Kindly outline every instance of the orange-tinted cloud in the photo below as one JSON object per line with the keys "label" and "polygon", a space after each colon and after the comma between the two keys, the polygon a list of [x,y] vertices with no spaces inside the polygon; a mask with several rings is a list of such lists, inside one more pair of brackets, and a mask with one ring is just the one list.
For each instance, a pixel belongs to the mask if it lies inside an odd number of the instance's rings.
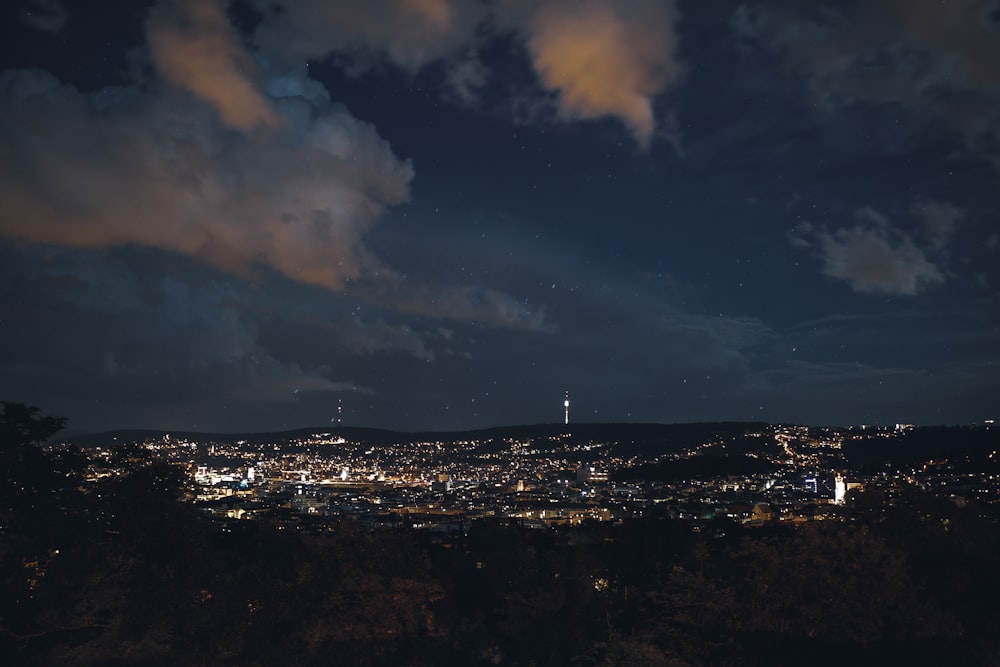
{"label": "orange-tinted cloud", "polygon": [[613,116],[623,121],[643,148],[649,145],[657,126],[652,100],[680,75],[681,68],[675,58],[674,0],[500,0],[491,4],[462,0],[289,0],[255,0],[264,17],[252,40],[263,51],[287,62],[344,54],[363,67],[372,59],[383,59],[412,71],[437,60],[452,64],[448,80],[463,102],[475,102],[476,96],[467,84],[485,80],[485,71],[479,62],[466,56],[481,44],[483,26],[516,35],[525,44],[544,89],[556,92],[559,115],[568,120]]}
{"label": "orange-tinted cloud", "polygon": [[[85,94],[42,71],[0,71],[0,236],[34,242],[88,248],[134,245],[160,248],[195,257],[233,274],[252,277],[266,267],[297,282],[344,291],[391,309],[526,328],[542,328],[542,318],[502,292],[473,286],[446,288],[401,282],[369,249],[364,237],[389,207],[407,201],[414,168],[398,158],[373,127],[331,102],[324,86],[288,65],[277,75],[265,64],[258,80],[256,62],[241,45],[217,0],[166,0],[150,14],[147,29],[156,65],[173,87],[154,82],[144,90],[122,88]],[[445,0],[392,0],[393,11],[444,30],[455,18],[455,5]]]}
{"label": "orange-tinted cloud", "polygon": [[356,119],[341,107],[317,115],[302,98],[286,98],[275,103],[276,113],[284,114],[283,129],[261,138],[227,132],[208,107],[171,89],[105,101],[99,109],[84,95],[40,71],[10,71],[0,74],[0,128],[18,128],[18,139],[0,153],[0,234],[30,241],[85,247],[133,244],[159,247],[199,257],[226,270],[246,275],[265,265],[300,282],[336,289],[379,265],[367,249],[362,237],[387,207],[406,200],[413,172],[409,162],[398,160],[372,126]]}
{"label": "orange-tinted cloud", "polygon": [[[252,277],[266,267],[298,282],[345,292],[391,310],[421,313],[437,318],[466,319],[515,328],[544,329],[543,317],[508,295],[476,286],[444,287],[403,282],[370,251],[364,237],[389,207],[407,200],[414,169],[408,161],[398,159],[372,126],[353,117],[343,107],[324,105],[321,113],[303,97],[290,95],[272,102],[283,119],[280,129],[259,136],[227,131],[210,107],[177,90],[161,88],[144,95],[132,90],[115,98],[104,92],[99,103],[42,71],[0,72],[0,137],[7,137],[0,153],[0,236],[32,242],[87,248],[133,245],[156,247],[192,256],[230,273]],[[296,83],[289,74],[279,88],[286,92],[312,90],[307,81]]]}
{"label": "orange-tinted cloud", "polygon": [[623,119],[641,146],[648,146],[656,127],[652,99],[679,75],[680,69],[674,57],[676,39],[673,32],[673,12],[671,4],[657,1],[633,0],[618,3],[589,0],[582,2],[555,0],[545,4],[523,25],[534,66],[545,86],[558,92],[559,110],[567,118],[590,118],[613,116]]}
{"label": "orange-tinted cloud", "polygon": [[213,106],[227,126],[246,131],[279,125],[281,120],[266,98],[259,93],[255,80],[256,64],[244,47],[228,20],[222,0],[170,0],[155,7],[147,21],[147,36],[153,61],[162,76],[171,83],[187,90]]}

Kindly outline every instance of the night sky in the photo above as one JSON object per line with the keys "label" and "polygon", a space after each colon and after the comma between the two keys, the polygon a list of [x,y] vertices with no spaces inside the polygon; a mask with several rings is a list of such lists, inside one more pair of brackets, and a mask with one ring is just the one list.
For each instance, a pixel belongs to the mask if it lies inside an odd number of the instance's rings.
{"label": "night sky", "polygon": [[1000,3],[994,0],[775,1],[629,0],[243,0],[78,3],[6,2],[0,18],[0,398],[37,405],[82,430],[140,427],[229,432],[329,425],[343,404],[343,425],[444,430],[562,421],[564,391],[571,393],[571,422],[654,422],[753,420],[815,424],[962,424],[996,417],[1000,378]]}

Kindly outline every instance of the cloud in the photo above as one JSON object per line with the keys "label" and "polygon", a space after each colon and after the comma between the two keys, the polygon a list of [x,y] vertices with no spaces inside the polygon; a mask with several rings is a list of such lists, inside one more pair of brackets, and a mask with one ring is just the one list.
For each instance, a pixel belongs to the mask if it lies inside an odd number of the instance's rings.
{"label": "cloud", "polygon": [[451,93],[455,100],[462,104],[471,106],[477,104],[480,100],[480,91],[484,86],[488,78],[488,71],[483,63],[473,54],[468,54],[463,58],[457,59],[449,65],[445,77],[446,89]]}
{"label": "cloud", "polygon": [[593,0],[582,2],[552,0],[541,5],[519,28],[526,33],[527,45],[534,67],[544,86],[557,92],[560,114],[569,119],[613,116],[623,120],[641,147],[648,147],[656,128],[652,99],[680,75],[680,68],[675,58],[676,38],[673,30],[674,12],[672,4],[656,1],[600,2]]}
{"label": "cloud", "polygon": [[555,93],[559,115],[568,120],[614,117],[623,121],[641,146],[648,146],[658,128],[652,102],[682,71],[676,58],[675,11],[673,2],[654,0],[587,1],[549,0],[539,3],[508,0],[492,4],[451,0],[351,0],[332,3],[324,0],[258,1],[256,5],[264,17],[252,39],[260,49],[283,60],[295,62],[334,55],[362,68],[384,60],[413,72],[435,61],[444,62],[447,89],[462,103],[472,103],[487,74],[482,63],[472,55],[490,37],[498,33],[513,34],[524,43],[543,88]]}
{"label": "cloud", "polygon": [[407,325],[394,326],[380,320],[370,323],[365,323],[355,319],[349,323],[340,323],[331,326],[339,342],[346,348],[358,353],[372,354],[377,352],[396,351],[403,351],[422,361],[433,361],[436,353],[429,347],[426,338]]}
{"label": "cloud", "polygon": [[69,16],[65,6],[58,0],[31,0],[22,6],[20,14],[21,21],[33,29],[54,34],[61,32],[67,23]]}
{"label": "cloud", "polygon": [[[154,250],[89,253],[73,249],[15,252],[2,247],[0,256],[12,268],[0,282],[0,295],[20,327],[6,327],[0,336],[0,374],[8,391],[39,392],[127,401],[141,397],[167,403],[194,403],[232,400],[260,404],[296,401],[296,391],[354,391],[353,382],[334,379],[331,368],[280,358],[262,344],[254,314],[254,292],[192,262],[175,266],[176,276],[148,270],[165,259]],[[32,360],[25,360],[22,350],[33,349]],[[31,299],[17,298],[17,294],[31,294]]]}
{"label": "cloud", "polygon": [[275,111],[283,117],[282,131],[256,138],[228,131],[208,108],[186,95],[159,87],[144,95],[136,90],[105,91],[89,97],[39,71],[0,72],[0,133],[4,148],[0,158],[0,234],[24,240],[94,248],[130,244],[153,246],[195,256],[230,271],[248,276],[264,265],[297,281],[338,290],[348,281],[380,266],[364,245],[363,235],[387,207],[407,200],[413,171],[409,162],[399,160],[374,129],[336,105],[317,108],[297,96],[273,100]]}
{"label": "cloud", "polygon": [[889,2],[817,7],[809,3],[787,3],[769,6],[744,4],[735,11],[731,23],[734,32],[749,43],[782,58],[789,69],[804,75],[810,93],[821,113],[836,113],[855,105],[893,105],[906,110],[905,126],[884,134],[881,144],[889,147],[903,135],[908,143],[921,142],[935,135],[929,130],[941,125],[960,135],[974,154],[996,162],[1000,125],[1000,87],[1000,46],[996,27],[985,18],[994,2],[987,0],[961,0],[944,4],[933,0],[893,0]]}
{"label": "cloud", "polygon": [[509,328],[545,332],[552,332],[552,327],[546,320],[544,309],[531,308],[502,291],[470,285],[454,287],[443,287],[414,284],[394,276],[388,276],[376,281],[369,281],[358,286],[351,292],[357,296],[401,312],[440,318],[478,322]]}
{"label": "cloud", "polygon": [[[92,248],[132,245],[156,247],[188,255],[245,278],[256,278],[267,268],[300,282],[336,291],[351,289],[355,296],[397,311],[544,331],[544,316],[498,290],[471,285],[440,287],[402,280],[369,250],[364,237],[388,207],[407,201],[414,167],[396,156],[374,128],[330,101],[324,86],[304,74],[304,66],[248,54],[218,1],[168,0],[152,9],[146,25],[154,62],[170,86],[154,80],[143,87],[124,87],[84,93],[39,70],[10,70],[0,75],[0,235],[25,241]],[[466,10],[445,3],[396,0],[388,9],[450,31]]]}
{"label": "cloud", "polygon": [[965,212],[961,208],[947,203],[929,200],[924,200],[914,204],[913,211],[921,224],[923,233],[932,247],[937,250],[942,250],[947,246],[965,216]]}
{"label": "cloud", "polygon": [[815,233],[815,227],[809,221],[802,221],[795,227],[788,232],[787,237],[790,243],[795,247],[802,249],[808,249],[814,247],[813,237]]}
{"label": "cloud", "polygon": [[227,126],[246,131],[262,128],[272,128],[281,124],[281,118],[269,102],[258,90],[254,75],[257,70],[256,64],[241,43],[239,36],[229,23],[222,0],[169,0],[158,5],[149,13],[146,26],[147,37],[153,61],[161,75],[169,82],[187,90],[213,106]]}
{"label": "cloud", "polygon": [[998,38],[996,25],[990,25],[989,14],[997,9],[995,0],[958,0],[947,4],[934,0],[894,0],[888,4],[899,17],[905,28],[936,49],[957,55],[962,61],[964,71],[971,79],[984,84],[1000,83],[1000,42]]}
{"label": "cloud", "polygon": [[430,62],[459,52],[473,39],[476,26],[486,16],[484,4],[462,0],[340,0],[336,3],[325,0],[290,0],[284,1],[256,0],[255,5],[264,17],[253,37],[254,43],[265,52],[281,59],[294,62],[322,58],[334,53],[346,55],[354,59],[356,64],[383,58],[406,69],[415,70]]}
{"label": "cloud", "polygon": [[675,313],[659,317],[656,327],[657,336],[666,350],[660,354],[677,355],[673,362],[676,366],[706,370],[726,370],[731,372],[745,370],[750,363],[753,350],[773,339],[774,331],[757,318],[717,317]]}
{"label": "cloud", "polygon": [[824,227],[814,228],[810,225],[800,226],[793,235],[799,246],[817,246],[823,262],[822,274],[838,279],[847,281],[856,292],[914,295],[930,284],[944,282],[944,276],[917,245],[911,236],[889,224],[885,217],[873,209],[865,208],[857,212],[857,224],[830,232]]}

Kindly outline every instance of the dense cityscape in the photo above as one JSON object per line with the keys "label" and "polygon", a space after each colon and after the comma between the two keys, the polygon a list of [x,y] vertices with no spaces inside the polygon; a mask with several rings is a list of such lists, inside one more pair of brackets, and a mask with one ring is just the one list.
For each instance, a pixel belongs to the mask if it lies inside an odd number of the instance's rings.
{"label": "dense cityscape", "polygon": [[[824,428],[760,424],[624,425],[554,425],[423,436],[361,429],[316,430],[253,436],[119,435],[96,436],[105,443],[85,445],[89,480],[123,474],[122,453],[142,454],[180,466],[185,472],[184,498],[215,520],[266,520],[305,530],[323,529],[326,519],[351,518],[366,527],[402,525],[439,531],[461,530],[477,518],[518,519],[522,525],[537,527],[660,516],[696,521],[719,516],[754,525],[775,521],[796,522],[840,518],[848,494],[865,489],[882,492],[888,500],[909,486],[961,504],[971,501],[990,504],[1000,501],[1000,445],[991,421],[975,427],[936,430],[897,424],[891,427]],[[859,464],[857,459],[888,444],[914,441],[927,432],[947,440],[954,453],[945,456],[946,448],[898,452],[882,461]],[[973,449],[961,447],[972,438]]]}

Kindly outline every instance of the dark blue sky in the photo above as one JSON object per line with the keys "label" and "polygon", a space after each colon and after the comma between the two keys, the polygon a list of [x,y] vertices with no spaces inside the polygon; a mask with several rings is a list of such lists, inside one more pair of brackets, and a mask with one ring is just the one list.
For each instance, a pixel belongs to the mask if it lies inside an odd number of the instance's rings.
{"label": "dark blue sky", "polygon": [[994,1],[764,2],[517,0],[169,1],[102,5],[34,0],[7,4],[0,27],[0,396],[66,415],[77,429],[132,427],[235,431],[328,424],[342,401],[346,424],[403,429],[456,429],[561,420],[563,391],[570,391],[573,421],[758,420],[820,424],[973,422],[995,417],[1000,376],[1000,5]]}

